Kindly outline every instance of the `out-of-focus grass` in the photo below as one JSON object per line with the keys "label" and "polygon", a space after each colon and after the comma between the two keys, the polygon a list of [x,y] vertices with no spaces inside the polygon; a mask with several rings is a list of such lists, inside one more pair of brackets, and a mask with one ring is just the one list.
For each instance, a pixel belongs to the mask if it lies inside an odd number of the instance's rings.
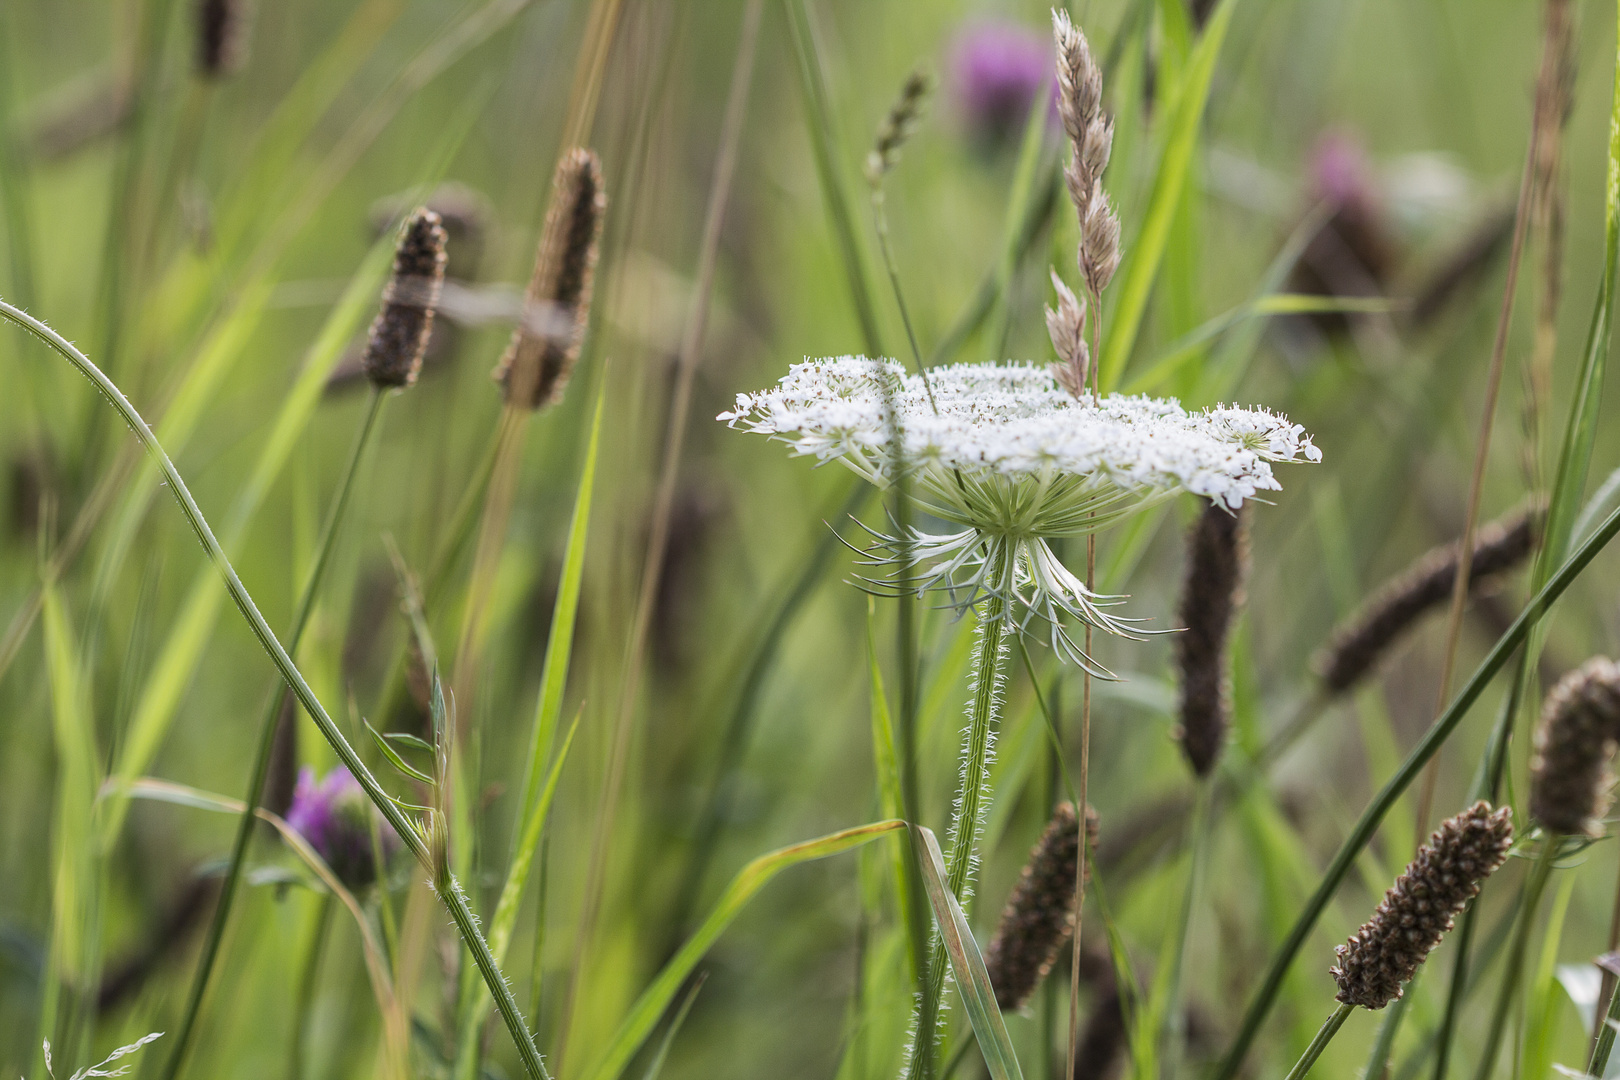
{"label": "out-of-focus grass", "polygon": [[[355,342],[375,290],[343,307],[342,284],[369,269],[371,204],[420,182],[442,147],[457,146],[444,175],[484,192],[491,210],[479,284],[525,280],[590,5],[534,0],[457,52],[455,32],[484,5],[426,0],[260,3],[243,72],[203,90],[192,80],[189,3],[11,0],[0,9],[1,289],[85,347],[105,349],[216,525],[244,498],[312,349],[330,362]],[[783,8],[768,4],[648,653],[569,1073],[599,1062],[624,1017],[740,868],[762,853],[894,813],[875,771],[865,598],[847,585],[853,558],[838,547],[761,667],[745,746],[725,746],[740,672],[847,492],[847,480],[727,431],[707,418],[803,356],[861,351],[865,338],[824,201]],[[169,948],[136,995],[89,1022],[98,978],[155,937],[186,880],[229,850],[229,820],[138,801],[102,862],[80,813],[87,782],[151,750],[150,774],[235,798],[244,790],[269,664],[236,619],[219,619],[171,680],[172,724],[136,724],[145,687],[208,567],[95,393],[22,334],[0,336],[0,627],[40,596],[44,612],[0,682],[0,1067],[35,1077],[42,1006],[55,1006],[71,1068],[175,1020],[191,976],[195,937]],[[541,916],[539,1045],[555,1046],[667,417],[742,4],[625,3],[592,132],[613,192],[590,344],[568,399],[529,426],[470,717],[467,861],[473,906],[492,919],[522,818],[536,707],[580,720],[505,959],[523,989]],[[1109,79],[1120,130],[1110,174],[1133,256],[1156,208],[1166,250],[1107,369],[1127,387],[1205,323],[1254,300],[1291,232],[1310,210],[1309,157],[1321,132],[1345,129],[1365,144],[1394,234],[1415,279],[1515,180],[1526,140],[1540,5],[1496,1],[1229,3],[1224,43],[1204,54],[1164,4],[1096,0],[1074,11],[1100,49],[1131,25]],[[1254,514],[1254,565],[1237,668],[1239,744],[1259,746],[1307,685],[1306,662],[1336,617],[1410,557],[1460,528],[1500,266],[1430,329],[1378,340],[1292,345],[1276,320],[1245,322],[1195,352],[1162,390],[1272,405],[1315,432],[1327,458]],[[885,839],[859,855],[797,866],[751,900],[702,958],[703,991],[659,983],[660,1003],[690,1003],[661,1063],[663,1076],[895,1075],[908,1005],[904,941]],[[1192,1070],[1226,1047],[1267,961],[1347,829],[1431,717],[1441,634],[1427,626],[1353,706],[1340,706],[1216,823],[1182,973]],[[941,98],[886,187],[892,246],[926,357],[1005,258],[1018,140],[992,151],[971,139],[948,80],[952,38],[976,17],[1006,17],[1045,33],[1043,4],[819,1],[806,5],[825,63],[834,168],[852,180],[894,87],[920,59],[946,75]],[[298,659],[324,703],[393,730],[420,724],[409,695],[381,684],[402,635],[385,534],[414,573],[427,572],[500,412],[488,377],[509,327],[465,327],[452,357],[393,405]],[[296,861],[271,840],[258,842],[188,1073],[285,1076],[302,957],[323,899],[282,873]],[[1567,154],[1566,302],[1541,455],[1550,479],[1598,284],[1614,12],[1585,6]],[[231,554],[272,625],[286,625],[362,401],[336,392],[316,401]],[[1170,733],[1174,685],[1166,644],[1101,645],[1128,682],[1098,690],[1091,786],[1105,844],[1143,805],[1191,787]],[[1410,810],[1399,804],[1310,937],[1250,1061],[1284,1070],[1329,1009],[1331,946],[1362,920],[1412,847]],[[1582,1064],[1586,1040],[1556,972],[1604,949],[1616,855],[1597,844],[1565,879],[1561,932],[1529,952],[1530,1060]],[[1048,742],[1029,681],[1014,666],[974,927],[982,941],[1046,813]],[[920,611],[919,751],[923,824],[943,829],[953,782],[969,627]],[[369,1074],[381,1028],[355,928],[336,923],[316,968],[310,1076]],[[1146,994],[1181,900],[1186,852],[1168,847],[1099,882]],[[1102,539],[1103,580],[1162,627],[1172,618],[1189,502]],[[1046,264],[1073,258],[1073,215],[1061,200],[996,312],[960,355],[1045,359]],[[134,64],[139,25],[154,15],[145,119],[48,161],[34,151],[36,125],[79,91],[112,84]],[[540,689],[597,385],[603,389],[602,440],[572,658]],[[450,1068],[458,970],[453,935],[431,917],[411,1007],[418,1075]],[[1545,650],[1556,669],[1615,648],[1614,561],[1601,555],[1552,617]],[[1523,495],[1520,380],[1509,371],[1485,488],[1487,517]],[[1461,805],[1497,710],[1492,688],[1444,749],[1438,807]],[[1189,155],[1185,186],[1156,200],[1155,169],[1200,56],[1211,58],[1208,108],[1178,129]],[[1441,1018],[1453,959],[1444,945],[1417,985],[1392,1060],[1403,1067]],[[1314,1074],[1350,1078],[1365,1061],[1377,1020],[1355,1015]],[[81,552],[47,582],[41,569],[104,481],[113,495]],[[1610,387],[1594,402],[1591,474],[1605,477],[1620,458]],[[1047,1077],[1038,1010],[1005,1018],[1025,1075]],[[1476,950],[1508,912],[1520,870],[1510,867],[1484,894]],[[870,641],[891,700],[897,686],[890,605],[877,604]],[[466,557],[429,623],[440,646],[456,641]],[[872,331],[893,350],[905,337],[886,290],[876,289]],[[1465,672],[1499,633],[1476,609],[1464,631]],[[1525,799],[1524,723],[1509,755],[1509,796]],[[518,1060],[497,1026],[486,1063],[515,1076]],[[1507,354],[1514,371],[1530,351],[1524,299]],[[100,924],[74,919],[80,889],[98,891]],[[655,1014],[643,1050],[630,1075],[662,1053]],[[1492,993],[1477,992],[1460,1022],[1483,1025]],[[331,764],[305,725],[304,761]],[[1453,1046],[1453,1070],[1475,1066],[1467,1039]],[[1043,679],[1063,676],[1039,648],[1031,660]],[[1513,580],[1501,602],[1516,611],[1527,583]],[[675,905],[701,845],[703,873]],[[854,242],[872,243],[857,200]]]}

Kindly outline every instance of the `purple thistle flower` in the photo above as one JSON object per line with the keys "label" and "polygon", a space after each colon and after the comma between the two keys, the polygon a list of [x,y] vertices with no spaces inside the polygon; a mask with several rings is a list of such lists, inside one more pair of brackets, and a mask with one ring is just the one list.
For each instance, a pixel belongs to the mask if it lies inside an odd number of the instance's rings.
{"label": "purple thistle flower", "polygon": [[1043,91],[1052,95],[1051,120],[1056,121],[1056,99],[1048,37],[1016,23],[984,20],[968,23],[958,34],[952,50],[952,93],[971,133],[978,141],[995,146],[1012,142],[1021,134],[1035,96]]}
{"label": "purple thistle flower", "polygon": [[[323,859],[342,883],[351,890],[363,889],[377,879],[371,828],[376,814],[358,782],[346,768],[340,765],[332,770],[317,784],[313,770],[306,766],[300,770],[292,804],[286,815],[286,821]],[[386,821],[376,820],[384,859],[388,859],[399,847],[398,837]]]}

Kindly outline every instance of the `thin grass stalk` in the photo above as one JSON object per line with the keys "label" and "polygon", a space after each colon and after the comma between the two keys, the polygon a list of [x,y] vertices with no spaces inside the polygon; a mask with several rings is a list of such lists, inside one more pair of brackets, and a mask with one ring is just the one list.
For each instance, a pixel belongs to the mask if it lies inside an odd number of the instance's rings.
{"label": "thin grass stalk", "polygon": [[1215,783],[1213,777],[1200,778],[1193,814],[1188,827],[1191,848],[1187,880],[1176,930],[1175,943],[1166,975],[1166,990],[1162,999],[1165,1012],[1159,1018],[1160,1057],[1163,1075],[1171,1077],[1180,1075],[1186,1032],[1186,1011],[1182,998],[1184,961],[1190,934],[1191,923],[1207,868],[1214,837],[1215,814],[1214,805]]}
{"label": "thin grass stalk", "polygon": [[1338,1032],[1355,1007],[1349,1004],[1341,1004],[1322,1026],[1305,1051],[1287,1075],[1286,1080],[1303,1080],[1327,1046]]}
{"label": "thin grass stalk", "polygon": [[335,903],[332,895],[325,895],[321,900],[310,942],[303,956],[293,1010],[293,1034],[287,1060],[286,1080],[301,1080],[308,1075],[305,1064],[311,1015],[318,986],[319,969]]}
{"label": "thin grass stalk", "polygon": [[1268,967],[1265,978],[1246,1011],[1241,1028],[1212,1076],[1213,1080],[1230,1080],[1235,1076],[1277,998],[1282,982],[1308,935],[1360,852],[1370,841],[1385,816],[1442,744],[1450,737],[1488,685],[1555,602],[1620,530],[1620,510],[1616,510],[1580,545],[1536,593],[1487,654],[1444,713],[1413,748],[1393,777],[1380,789],[1354,825]]}
{"label": "thin grass stalk", "polygon": [[[479,931],[459,885],[451,875],[440,874],[421,829],[385,791],[334,722],[256,606],[173,463],[152,430],[115,384],[77,348],[42,322],[0,298],[0,315],[43,341],[96,386],[156,461],[182,512],[224,580],[232,598],[253,633],[338,756],[420,864],[436,874],[436,889],[492,992],[531,1080],[550,1079],[508,986]],[[1619,513],[1614,524],[1620,529]]]}
{"label": "thin grass stalk", "polygon": [[[262,800],[286,688],[283,683],[271,692],[259,726],[260,731],[243,811],[239,818],[231,855],[189,991],[186,1006],[173,1039],[162,1077],[171,1080],[181,1074],[225,931],[255,829],[256,814]],[[289,654],[296,653],[311,616],[360,465],[371,442],[387,395],[374,386],[316,548],[316,555],[299,598],[286,644]]]}
{"label": "thin grass stalk", "polygon": [[1615,995],[1611,1000],[1604,1018],[1599,1022],[1600,1033],[1591,1055],[1587,1070],[1587,1075],[1601,1077],[1606,1074],[1608,1062],[1616,1036],[1617,1025],[1620,1025],[1620,995]]}
{"label": "thin grass stalk", "polygon": [[782,0],[795,59],[802,105],[807,115],[811,146],[826,208],[833,228],[867,355],[876,358],[886,355],[881,339],[874,300],[835,150],[838,144],[832,130],[832,116],[819,49],[808,8],[809,0]]}
{"label": "thin grass stalk", "polygon": [[[1463,530],[1458,546],[1458,558],[1452,590],[1441,669],[1433,713],[1438,717],[1450,696],[1472,566],[1474,533],[1478,524],[1485,469],[1489,453],[1523,248],[1529,225],[1540,148],[1549,124],[1557,123],[1552,104],[1557,92],[1558,51],[1553,23],[1549,20],[1543,43],[1542,67],[1538,79],[1530,136],[1517,197],[1508,264],[1492,349]],[[1427,768],[1417,805],[1415,832],[1420,837],[1426,834],[1437,782],[1440,759],[1438,753]]]}
{"label": "thin grass stalk", "polygon": [[625,663],[603,791],[591,846],[569,986],[562,1011],[557,1059],[563,1061],[605,885],[607,853],[623,782],[651,620],[663,570],[694,382],[705,336],[718,259],[720,237],[731,190],[749,97],[763,9],[762,0],[748,0],[742,20],[700,246],[695,289],[677,359],[676,383],[668,415],[662,463]]}
{"label": "thin grass stalk", "polygon": [[[1471,954],[1479,907],[1471,904],[1462,917],[1462,924],[1457,936],[1458,950],[1447,994],[1445,1010],[1435,1037],[1435,1080],[1444,1080],[1449,1065],[1450,1045],[1457,1027],[1457,1019],[1471,987]],[[1471,791],[1471,798],[1497,803],[1504,778],[1507,744],[1518,712],[1527,673],[1522,663],[1516,670],[1509,692],[1501,706]],[[1385,1020],[1397,1027],[1405,1013],[1403,1009]],[[1388,1047],[1383,1051],[1387,1061]]]}
{"label": "thin grass stalk", "polygon": [[[1544,833],[1538,859],[1521,887],[1522,904],[1507,960],[1508,965],[1500,983],[1490,1022],[1485,1033],[1486,1041],[1475,1074],[1476,1080],[1489,1080],[1494,1071],[1504,1029],[1507,1025],[1509,1010],[1517,999],[1517,992],[1532,926],[1541,896],[1552,872],[1561,837]],[[1447,1048],[1442,1044],[1439,1053],[1443,1055]]]}
{"label": "thin grass stalk", "polygon": [[[726,782],[736,768],[750,742],[767,671],[778,655],[785,632],[811,596],[841,543],[835,530],[822,527],[815,544],[806,556],[789,564],[797,568],[785,588],[774,590],[771,595],[781,597],[766,620],[747,629],[741,639],[747,643],[747,657],[738,667],[738,677],[725,683],[738,687],[727,713],[728,718],[718,743],[718,755],[702,810],[697,816],[692,849],[672,906],[671,934],[683,934],[716,849],[735,789]],[[869,484],[855,482],[836,513],[824,518],[833,521],[847,520],[858,514],[873,489]],[[680,938],[667,942],[662,954],[671,955],[680,946]],[[903,714],[908,691],[903,672],[900,686]],[[905,764],[901,764],[902,790],[914,790],[914,784],[905,784]],[[720,713],[724,702],[716,702],[706,713]],[[909,700],[915,700],[915,681],[913,677]],[[912,809],[901,811],[911,821]]]}
{"label": "thin grass stalk", "polygon": [[[990,557],[990,580],[998,583],[979,614],[978,639],[974,649],[969,678],[972,689],[960,761],[960,777],[950,831],[951,846],[946,862],[946,887],[965,910],[971,899],[970,880],[985,803],[989,766],[993,753],[993,726],[998,716],[1006,675],[1008,621],[1005,600],[1006,582],[1012,575],[1007,544],[996,543]],[[949,968],[942,937],[934,936],[927,991],[919,1007],[910,1052],[912,1063],[933,1052],[926,1049],[936,1041],[939,1014],[943,1011],[944,981]],[[931,1001],[937,1004],[933,1015],[925,1015],[924,1007]],[[1084,830],[1084,817],[1081,813],[1079,829]]]}

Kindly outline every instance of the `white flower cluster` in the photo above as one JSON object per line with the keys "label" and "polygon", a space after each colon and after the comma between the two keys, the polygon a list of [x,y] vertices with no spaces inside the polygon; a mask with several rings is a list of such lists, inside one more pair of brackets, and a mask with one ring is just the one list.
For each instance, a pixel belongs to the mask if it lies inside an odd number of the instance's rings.
{"label": "white flower cluster", "polygon": [[1187,490],[1235,509],[1258,492],[1280,489],[1269,463],[1277,461],[1320,461],[1321,455],[1301,427],[1263,409],[1221,408],[1193,413],[1172,399],[1115,395],[1077,400],[1059,388],[1044,366],[962,364],[930,370],[927,385],[896,363],[849,356],[795,364],[775,389],[738,396],[736,408],[717,417],[734,427],[780,437],[801,454],[842,461],[881,487],[893,478],[891,407],[898,412],[905,460],[924,473],[949,473],[983,483],[997,477],[1016,482],[1080,476],[1098,482],[1143,494]]}

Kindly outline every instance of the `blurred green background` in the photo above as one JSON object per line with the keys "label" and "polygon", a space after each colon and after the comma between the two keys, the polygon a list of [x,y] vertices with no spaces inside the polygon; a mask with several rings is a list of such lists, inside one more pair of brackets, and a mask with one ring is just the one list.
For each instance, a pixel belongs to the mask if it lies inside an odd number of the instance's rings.
{"label": "blurred green background", "polygon": [[[668,425],[686,425],[672,522],[573,1056],[577,1071],[736,869],[762,851],[881,817],[871,764],[869,631],[893,689],[892,606],[851,588],[855,556],[828,543],[856,481],[713,422],[738,392],[770,385],[797,359],[866,349],[816,166],[783,5],[767,2],[688,416],[670,412],[744,4],[623,0],[588,141],[601,153],[610,199],[590,334],[567,398],[530,424],[470,709],[477,794],[470,889],[486,917],[499,890],[593,395],[605,395],[603,446],[565,718],[582,717],[546,842],[539,1045],[555,1043]],[[482,252],[452,272],[498,308],[527,278],[592,6],[579,0],[260,2],[239,73],[198,79],[188,0],[6,0],[0,8],[0,134],[4,135],[1,291],[79,344],[158,422],[199,355],[224,365],[175,461],[217,529],[244,487],[311,345],[377,236],[378,202],[446,179],[476,192]],[[1325,463],[1278,470],[1285,490],[1253,513],[1254,567],[1234,661],[1238,744],[1254,748],[1307,691],[1310,655],[1373,587],[1461,527],[1506,259],[1503,237],[1528,139],[1542,7],[1524,0],[1225,0],[1233,8],[1187,180],[1125,384],[1196,405],[1220,357],[1242,374],[1229,397],[1283,411],[1314,434]],[[905,357],[904,330],[881,276],[860,162],[907,71],[936,71],[940,92],[886,188],[896,263],[925,354],[943,340],[1003,255],[1023,124],[988,135],[966,109],[956,55],[993,22],[1047,35],[1043,3],[815,0],[807,6],[833,104],[835,146],[888,354]],[[883,842],[787,872],[743,912],[702,964],[709,976],[669,1053],[666,1076],[893,1076],[909,1007]],[[1269,954],[1358,810],[1432,718],[1444,631],[1435,617],[1221,819],[1187,960],[1191,1069],[1226,1046]],[[404,633],[385,536],[418,571],[430,563],[502,411],[491,372],[511,329],[501,317],[469,326],[385,415],[299,660],[321,697],[374,759],[357,717],[407,730],[421,718],[383,683]],[[1530,454],[1550,473],[1599,277],[1614,11],[1579,3],[1573,106],[1563,144],[1563,304],[1539,441],[1527,434],[1525,382],[1544,279],[1541,232],[1528,245],[1482,509],[1490,519],[1524,499]],[[92,388],[19,330],[0,334],[0,624],[20,625],[46,564],[132,443]],[[0,679],[0,1070],[33,1076],[52,915],[57,764],[43,636],[34,625]],[[59,580],[85,667],[101,767],[114,760],[166,639],[207,562],[165,494],[134,510],[127,558],[108,554],[129,470]],[[287,1076],[293,1003],[320,901],[305,885],[263,873],[240,898],[188,1071],[194,1075]],[[1344,320],[1242,320],[1144,383],[1198,328],[1249,301],[1338,166],[1368,207],[1386,310]],[[1108,67],[1118,133],[1109,176],[1129,259],[1152,193],[1182,10],[1175,0],[1096,0],[1070,8]],[[1091,755],[1102,839],[1192,783],[1175,741],[1169,643],[1100,643],[1123,682],[1100,686]],[[273,670],[234,612],[221,609],[147,773],[240,798]],[[100,974],[154,943],[192,877],[227,855],[232,818],[139,801],[101,863]],[[273,627],[285,626],[363,406],[359,388],[328,391],[232,556]],[[1268,1075],[1292,1061],[1331,1006],[1330,949],[1363,919],[1413,848],[1411,798],[1397,809],[1308,944],[1252,1064]],[[1015,660],[975,924],[985,935],[1046,816],[1054,769],[1034,697]],[[1072,275],[1073,211],[1059,194],[1000,297],[954,359],[1046,359],[1047,265]],[[353,924],[338,918],[319,965],[306,1077],[371,1072],[378,1025]],[[920,761],[926,825],[945,832],[971,627],[933,611],[924,619]],[[1158,628],[1173,624],[1190,498],[1102,539],[1102,583]],[[1102,871],[1101,884],[1143,981],[1150,984],[1188,872],[1182,846],[1146,843]],[[156,954],[135,988],[79,1033],[86,1063],[179,1015],[196,951],[197,927]],[[1604,555],[1557,609],[1542,669],[1551,677],[1616,644],[1615,560]],[[417,1073],[444,1074],[456,939],[433,909],[413,1001]],[[1602,843],[1583,854],[1556,958],[1580,966],[1604,948],[1617,856]],[[1436,811],[1460,809],[1497,706],[1493,689],[1443,752]],[[762,669],[756,704],[735,723],[743,669],[817,550],[826,561]],[[1522,573],[1469,613],[1457,670],[1466,674],[1523,601]],[[1479,238],[1494,238],[1437,315],[1420,321],[1408,304]],[[1394,1060],[1404,1062],[1440,1014],[1446,982],[1421,981]],[[1356,1015],[1317,1074],[1356,1076],[1377,1022]],[[1045,1076],[1040,1001],[1008,1023],[1030,1076]],[[1031,657],[1075,733],[1079,680],[1037,647]],[[1577,1010],[1553,993],[1555,1061],[1585,1059]],[[528,1008],[536,898],[531,891],[511,969]],[[444,657],[460,633],[459,599],[428,614]],[[1600,425],[1590,487],[1620,462],[1616,435]],[[485,1067],[515,1076],[519,1065],[497,1023]],[[1516,864],[1485,895],[1486,927],[1507,909]],[[1513,793],[1523,801],[1530,706],[1513,757]],[[305,723],[302,760],[325,769],[332,755]],[[1036,189],[1057,169],[1056,128],[1042,145]],[[264,840],[251,866],[286,866],[286,853]],[[161,1039],[137,1068],[158,1076]],[[396,904],[421,874],[399,870]]]}

